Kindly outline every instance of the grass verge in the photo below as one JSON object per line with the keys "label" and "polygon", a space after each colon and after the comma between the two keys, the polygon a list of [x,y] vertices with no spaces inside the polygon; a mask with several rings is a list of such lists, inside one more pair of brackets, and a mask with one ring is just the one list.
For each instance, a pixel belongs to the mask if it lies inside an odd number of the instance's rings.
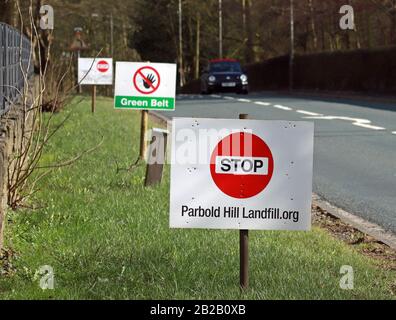
{"label": "grass verge", "polygon": [[[72,106],[57,116],[57,122],[67,113],[72,112],[71,119],[50,144],[43,159],[44,164],[67,158],[98,143],[104,135],[104,142],[101,148],[69,167],[60,168],[40,184],[42,190],[34,200],[44,206],[36,211],[24,210],[9,213],[6,234],[8,252],[7,273],[0,276],[0,299],[271,299],[394,299],[395,271],[380,269],[373,259],[362,255],[341,241],[333,238],[323,229],[316,227],[310,232],[269,232],[259,231],[250,233],[250,288],[243,296],[238,288],[239,276],[239,235],[238,231],[202,230],[171,230],[168,226],[169,188],[169,167],[165,172],[163,184],[152,188],[143,188],[145,166],[140,166],[131,173],[116,173],[116,162],[125,167],[137,158],[139,147],[139,112],[113,110],[111,99],[99,98],[96,115],[90,114],[89,99]],[[41,290],[36,272],[42,265],[50,265],[55,271],[55,290]],[[351,265],[354,271],[354,290],[344,290],[339,287],[342,265]]]}

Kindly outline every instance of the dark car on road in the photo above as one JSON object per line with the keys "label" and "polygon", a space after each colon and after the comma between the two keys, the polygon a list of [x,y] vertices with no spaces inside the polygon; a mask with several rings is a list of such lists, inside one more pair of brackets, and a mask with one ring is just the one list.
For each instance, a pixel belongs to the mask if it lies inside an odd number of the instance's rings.
{"label": "dark car on road", "polygon": [[231,91],[233,92],[247,94],[249,89],[248,84],[248,76],[244,73],[240,64],[237,60],[231,59],[217,59],[215,60],[210,60],[208,67],[204,71],[201,77],[201,92],[204,94],[209,94],[215,92]]}

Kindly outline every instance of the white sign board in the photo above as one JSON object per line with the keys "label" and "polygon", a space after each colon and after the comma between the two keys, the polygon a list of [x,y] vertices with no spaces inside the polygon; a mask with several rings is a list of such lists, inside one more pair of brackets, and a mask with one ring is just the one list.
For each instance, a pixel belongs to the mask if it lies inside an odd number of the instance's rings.
{"label": "white sign board", "polygon": [[113,60],[110,58],[78,58],[78,82],[82,85],[113,85]]}
{"label": "white sign board", "polygon": [[174,118],[172,124],[172,148],[170,204],[170,228],[244,229],[251,230],[309,230],[311,225],[311,212],[314,124],[309,122],[207,119]]}
{"label": "white sign board", "polygon": [[114,102],[117,109],[161,110],[163,111],[170,110],[174,110],[175,106],[176,84],[176,64],[157,63],[116,62],[115,98]]}

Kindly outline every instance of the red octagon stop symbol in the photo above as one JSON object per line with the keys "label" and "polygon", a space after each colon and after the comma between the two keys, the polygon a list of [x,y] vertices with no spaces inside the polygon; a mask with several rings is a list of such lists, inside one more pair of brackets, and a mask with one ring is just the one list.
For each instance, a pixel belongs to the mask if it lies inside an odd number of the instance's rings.
{"label": "red octagon stop symbol", "polygon": [[97,63],[97,67],[98,71],[104,73],[108,71],[109,69],[109,64],[104,60],[102,60]]}
{"label": "red octagon stop symbol", "polygon": [[241,199],[250,198],[257,195],[265,189],[269,183],[272,177],[274,166],[274,162],[271,150],[265,142],[258,136],[250,133],[240,132],[229,135],[222,139],[215,148],[211,155],[210,170],[212,178],[217,187],[224,193],[231,197]]}

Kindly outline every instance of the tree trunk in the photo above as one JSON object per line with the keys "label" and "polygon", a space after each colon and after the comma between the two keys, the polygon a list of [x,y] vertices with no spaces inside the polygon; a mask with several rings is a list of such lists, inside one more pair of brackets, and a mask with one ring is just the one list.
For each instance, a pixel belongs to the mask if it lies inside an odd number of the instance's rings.
{"label": "tree trunk", "polygon": [[124,49],[128,49],[128,36],[126,24],[124,20],[123,19],[122,26],[122,41]]}
{"label": "tree trunk", "polygon": [[245,49],[246,47],[245,54],[245,59],[246,63],[250,63],[254,61],[253,39],[252,29],[251,12],[251,7],[252,3],[251,0],[245,0],[243,1],[244,7],[244,11],[246,22],[246,44]]}
{"label": "tree trunk", "polygon": [[40,9],[44,4],[44,0],[37,0],[36,5],[35,14],[35,18],[36,26],[38,34],[37,49],[39,53],[38,56],[39,57],[35,64],[36,70],[40,70],[42,73],[46,70],[48,65],[50,61],[49,48],[52,41],[51,34],[50,30],[42,30],[40,27],[40,20],[41,16],[40,13]]}
{"label": "tree trunk", "polygon": [[356,20],[355,19],[354,31],[354,35],[355,39],[356,49],[360,49],[361,48],[361,44],[360,35],[357,28]]}
{"label": "tree trunk", "polygon": [[319,29],[321,29],[322,45],[322,51],[326,51],[326,35],[324,23],[322,18],[321,24],[320,22],[321,28]]}
{"label": "tree trunk", "polygon": [[200,36],[201,20],[200,15],[201,14],[197,13],[196,22],[196,43],[195,62],[195,79],[197,79],[199,78],[200,70]]}
{"label": "tree trunk", "polygon": [[315,11],[314,7],[313,0],[308,0],[308,4],[310,13],[310,25],[312,34],[313,46],[314,50],[317,51],[318,47],[318,40],[316,28],[315,17]]}
{"label": "tree trunk", "polygon": [[396,44],[396,0],[392,0],[392,7],[390,11],[391,19],[391,35],[390,33],[391,45]]}
{"label": "tree trunk", "polygon": [[242,0],[242,33],[243,41],[241,42],[245,43],[247,38],[246,18],[246,0]]}
{"label": "tree trunk", "polygon": [[372,39],[372,32],[370,27],[371,23],[370,14],[367,12],[366,11],[364,15],[365,17],[365,25],[366,33],[365,31],[366,37],[366,44],[368,48],[371,48],[373,46]]}
{"label": "tree trunk", "polygon": [[179,54],[178,52],[179,67],[180,87],[183,87],[185,83],[184,62],[183,55],[184,57],[183,42],[183,11],[182,2],[183,1],[179,0],[179,13],[178,11],[179,19]]}

